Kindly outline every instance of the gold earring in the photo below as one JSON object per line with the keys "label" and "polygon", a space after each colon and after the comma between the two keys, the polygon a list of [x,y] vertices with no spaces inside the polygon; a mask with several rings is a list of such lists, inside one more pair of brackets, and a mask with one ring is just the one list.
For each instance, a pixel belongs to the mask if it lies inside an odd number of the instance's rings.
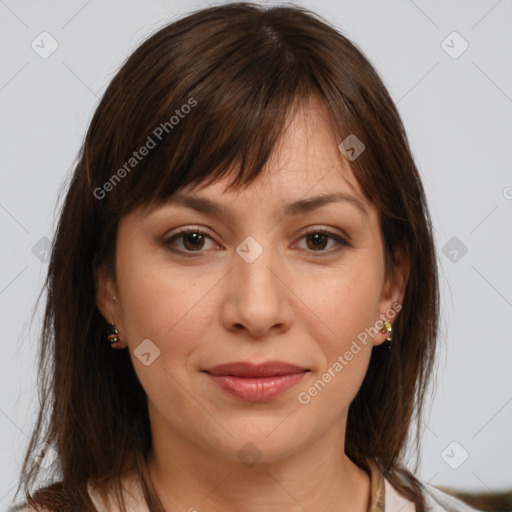
{"label": "gold earring", "polygon": [[109,345],[113,346],[119,343],[120,341],[118,336],[119,332],[117,328],[116,329],[115,324],[116,323],[112,322],[109,328],[105,331],[106,340],[111,344]]}
{"label": "gold earring", "polygon": [[386,340],[390,342],[392,339],[392,325],[389,321],[385,321],[383,326],[381,330],[382,333],[388,333]]}
{"label": "gold earring", "polygon": [[[106,341],[108,341],[111,347],[114,348],[120,343],[120,340],[118,335],[119,331],[116,327],[114,321],[112,321],[107,329],[105,333]],[[112,298],[114,303],[118,303],[118,300],[114,295]]]}

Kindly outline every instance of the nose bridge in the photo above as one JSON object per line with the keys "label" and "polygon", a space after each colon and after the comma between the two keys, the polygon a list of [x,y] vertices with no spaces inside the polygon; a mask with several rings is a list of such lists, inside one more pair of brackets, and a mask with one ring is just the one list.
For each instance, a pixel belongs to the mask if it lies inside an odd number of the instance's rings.
{"label": "nose bridge", "polygon": [[262,236],[259,237],[261,243],[251,236],[246,237],[236,248],[237,257],[235,259],[235,278],[237,282],[237,288],[244,292],[250,293],[252,299],[265,298],[271,300],[270,295],[274,295],[280,291],[275,274],[278,266],[275,248],[271,245],[271,236],[267,234],[264,241]]}
{"label": "nose bridge", "polygon": [[252,237],[247,237],[237,246],[233,269],[231,273],[232,285],[229,300],[230,304],[229,309],[234,316],[230,315],[229,323],[244,326],[255,335],[261,335],[276,324],[280,325],[288,321],[286,313],[289,308],[286,304],[286,293],[282,283],[278,277],[281,266],[278,261],[279,257],[276,250],[270,245],[271,235],[260,238],[261,243]]}

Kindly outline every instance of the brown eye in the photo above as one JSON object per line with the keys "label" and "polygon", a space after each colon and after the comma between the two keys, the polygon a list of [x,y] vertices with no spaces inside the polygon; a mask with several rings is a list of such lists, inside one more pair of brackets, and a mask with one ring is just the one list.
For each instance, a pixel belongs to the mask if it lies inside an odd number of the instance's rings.
{"label": "brown eye", "polygon": [[[164,241],[162,245],[166,247],[173,252],[186,256],[199,256],[206,251],[205,246],[208,240],[212,240],[211,236],[206,232],[198,228],[196,229],[184,229],[176,233]],[[317,252],[316,256],[331,255],[336,253],[344,247],[348,247],[351,245],[345,239],[335,233],[324,230],[315,230],[304,234],[301,239],[306,239],[306,251],[310,253]],[[329,250],[327,248],[330,241],[335,241],[335,247]],[[177,246],[178,242],[182,242]]]}
{"label": "brown eye", "polygon": [[310,245],[308,242],[308,248],[310,248],[314,250],[323,249],[326,247],[328,240],[328,236],[322,233],[314,233],[306,236],[306,239],[312,243]]}
{"label": "brown eye", "polygon": [[[211,239],[208,233],[200,229],[184,229],[171,236],[162,243],[162,245],[170,249],[171,251],[182,254],[186,256],[196,256],[193,253],[201,254],[205,246],[207,239]],[[177,248],[176,246],[178,242],[181,242]]]}
{"label": "brown eye", "polygon": [[204,235],[200,233],[194,232],[188,232],[190,233],[181,234],[180,236],[183,241],[183,245],[189,250],[193,250],[200,249],[204,246]]}
{"label": "brown eye", "polygon": [[[323,253],[318,255],[337,253],[344,246],[348,247],[351,245],[344,238],[334,233],[324,230],[315,230],[305,234],[302,238],[306,238],[306,245],[309,252],[314,252]],[[330,240],[333,240],[338,247],[331,250],[325,250]]]}

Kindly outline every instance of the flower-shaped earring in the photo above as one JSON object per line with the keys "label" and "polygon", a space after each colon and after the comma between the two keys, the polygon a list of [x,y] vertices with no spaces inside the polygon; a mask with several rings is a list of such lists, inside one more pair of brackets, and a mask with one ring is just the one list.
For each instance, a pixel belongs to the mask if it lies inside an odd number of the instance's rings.
{"label": "flower-shaped earring", "polygon": [[389,342],[388,347],[389,348],[391,348],[392,332],[393,330],[392,325],[389,321],[385,321],[383,326],[381,330],[382,333],[388,333],[386,340]]}

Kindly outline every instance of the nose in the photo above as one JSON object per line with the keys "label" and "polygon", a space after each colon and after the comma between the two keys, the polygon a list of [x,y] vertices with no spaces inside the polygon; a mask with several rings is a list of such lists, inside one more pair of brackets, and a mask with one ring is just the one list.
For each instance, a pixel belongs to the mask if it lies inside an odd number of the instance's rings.
{"label": "nose", "polygon": [[260,339],[264,337],[271,331],[273,335],[289,330],[293,316],[292,304],[290,302],[293,294],[286,283],[286,277],[282,268],[277,260],[278,256],[272,253],[271,249],[265,249],[254,261],[248,262],[237,254],[234,258],[234,266],[226,278],[228,280],[227,291],[222,309],[222,321],[226,329],[233,331],[239,331],[245,329],[250,333],[251,337]]}

